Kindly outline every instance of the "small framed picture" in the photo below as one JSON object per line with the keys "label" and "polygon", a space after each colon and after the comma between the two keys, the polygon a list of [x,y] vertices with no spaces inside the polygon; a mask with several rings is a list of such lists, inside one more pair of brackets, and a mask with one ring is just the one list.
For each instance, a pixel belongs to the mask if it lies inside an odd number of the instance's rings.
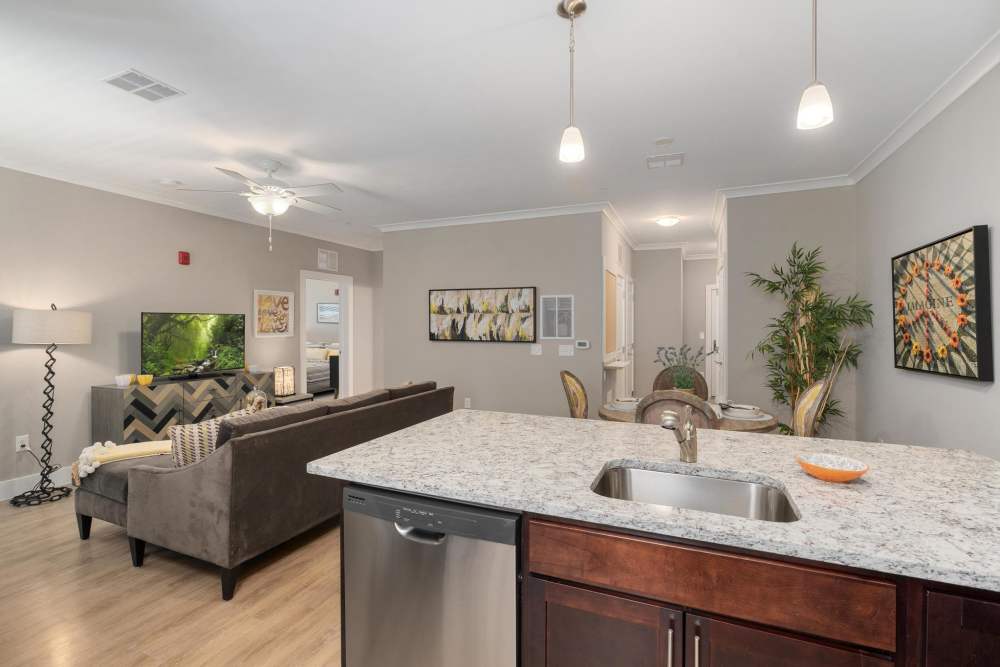
{"label": "small framed picture", "polygon": [[340,303],[317,303],[317,323],[329,323],[331,324],[340,323]]}
{"label": "small framed picture", "polygon": [[256,338],[279,337],[292,337],[294,333],[294,293],[290,292],[267,290],[253,290],[254,302],[253,314],[254,320],[254,334]]}

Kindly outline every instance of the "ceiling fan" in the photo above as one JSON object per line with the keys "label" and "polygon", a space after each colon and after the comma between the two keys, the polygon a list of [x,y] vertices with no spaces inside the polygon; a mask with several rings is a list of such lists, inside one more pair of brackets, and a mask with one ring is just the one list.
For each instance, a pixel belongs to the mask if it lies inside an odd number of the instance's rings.
{"label": "ceiling fan", "polygon": [[273,160],[266,160],[261,164],[266,172],[266,177],[253,179],[233,170],[216,167],[218,171],[246,186],[246,190],[225,190],[176,188],[181,191],[222,193],[245,197],[256,212],[268,217],[268,250],[272,250],[272,217],[283,214],[292,206],[326,215],[343,210],[336,207],[311,200],[307,198],[344,192],[341,188],[332,182],[293,186],[272,176],[281,167],[281,163]]}

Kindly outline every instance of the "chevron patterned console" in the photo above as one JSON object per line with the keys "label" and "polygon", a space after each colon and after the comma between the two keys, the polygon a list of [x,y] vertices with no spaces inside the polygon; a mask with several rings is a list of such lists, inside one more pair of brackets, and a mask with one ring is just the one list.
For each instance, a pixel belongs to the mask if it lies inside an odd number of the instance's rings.
{"label": "chevron patterned console", "polygon": [[220,416],[242,407],[244,396],[255,388],[260,388],[273,402],[273,372],[257,373],[240,372],[235,374],[202,379],[155,382],[149,386],[132,385],[125,387],[106,385],[92,387],[91,401],[92,441],[111,441],[119,444],[167,439],[167,430],[171,425],[194,423]]}

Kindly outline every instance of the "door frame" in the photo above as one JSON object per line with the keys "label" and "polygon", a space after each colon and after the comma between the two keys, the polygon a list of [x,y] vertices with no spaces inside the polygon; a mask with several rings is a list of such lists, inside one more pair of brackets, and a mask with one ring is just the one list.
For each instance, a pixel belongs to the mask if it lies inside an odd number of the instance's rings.
{"label": "door frame", "polygon": [[[299,350],[299,371],[296,389],[297,393],[306,393],[307,384],[306,361],[306,332],[307,318],[311,315],[307,312],[305,294],[307,280],[316,280],[337,283],[340,290],[341,316],[339,378],[339,388],[338,397],[351,396],[354,389],[354,348],[353,343],[354,319],[354,278],[350,276],[311,270],[299,270],[299,333],[297,338]],[[344,322],[346,317],[346,327]]]}

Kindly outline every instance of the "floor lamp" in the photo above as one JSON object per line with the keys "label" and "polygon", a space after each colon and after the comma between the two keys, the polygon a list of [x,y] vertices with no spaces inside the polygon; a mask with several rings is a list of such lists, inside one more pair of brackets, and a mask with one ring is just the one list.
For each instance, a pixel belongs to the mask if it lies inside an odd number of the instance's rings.
{"label": "floor lamp", "polygon": [[76,311],[59,311],[53,303],[49,310],[14,310],[11,342],[15,344],[46,345],[47,361],[44,365],[46,369],[42,424],[42,455],[39,461],[41,467],[40,480],[31,490],[16,496],[9,501],[15,506],[33,506],[48,502],[54,502],[70,495],[71,489],[67,487],[56,487],[50,477],[57,467],[51,465],[52,447],[51,433],[55,387],[53,383],[55,358],[54,353],[60,344],[90,344],[92,336],[92,313]]}

